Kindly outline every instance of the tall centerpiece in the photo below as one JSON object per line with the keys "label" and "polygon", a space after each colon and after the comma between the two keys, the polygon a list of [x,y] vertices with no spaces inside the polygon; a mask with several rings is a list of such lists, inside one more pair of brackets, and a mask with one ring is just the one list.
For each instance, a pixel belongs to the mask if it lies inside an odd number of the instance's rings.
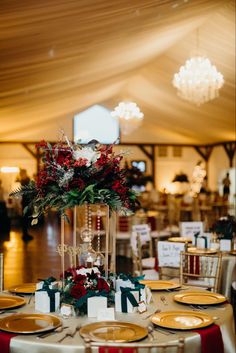
{"label": "tall centerpiece", "polygon": [[[61,243],[58,247],[58,251],[61,257],[63,275],[65,271],[65,253],[71,267],[84,266],[92,268],[94,265],[100,267],[104,266],[106,277],[108,273],[108,253],[115,255],[115,220],[110,217],[117,212],[130,213],[135,207],[136,194],[127,186],[124,169],[121,168],[122,153],[116,154],[113,150],[113,145],[103,145],[94,140],[86,145],[70,142],[65,136],[65,139],[53,145],[44,141],[40,142],[37,147],[42,153],[42,165],[36,180],[13,192],[12,195],[28,195],[29,203],[24,212],[32,212],[32,224],[37,224],[39,216],[51,209],[57,210],[61,217]],[[66,236],[68,213],[72,208],[73,214],[71,221],[73,225],[72,236]],[[104,244],[105,252],[101,251]]]}

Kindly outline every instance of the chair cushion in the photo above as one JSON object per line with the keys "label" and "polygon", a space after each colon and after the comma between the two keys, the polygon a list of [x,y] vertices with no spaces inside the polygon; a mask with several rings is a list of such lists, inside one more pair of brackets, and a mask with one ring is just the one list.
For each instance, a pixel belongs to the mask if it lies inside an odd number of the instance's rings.
{"label": "chair cushion", "polygon": [[[186,285],[191,284],[189,285],[193,285],[197,287],[199,285],[201,286],[202,285],[206,287],[207,287],[208,283],[210,286],[209,281],[207,283],[206,279],[204,280],[191,280],[193,279],[189,280],[188,281],[186,284]],[[204,289],[204,287],[200,287],[198,288]]]}
{"label": "chair cushion", "polygon": [[[143,279],[148,280],[158,280],[159,278],[159,274],[156,270],[152,269],[148,269],[150,270],[144,270],[143,273],[143,275],[146,277]],[[140,272],[139,271],[135,271],[135,275],[140,276]]]}

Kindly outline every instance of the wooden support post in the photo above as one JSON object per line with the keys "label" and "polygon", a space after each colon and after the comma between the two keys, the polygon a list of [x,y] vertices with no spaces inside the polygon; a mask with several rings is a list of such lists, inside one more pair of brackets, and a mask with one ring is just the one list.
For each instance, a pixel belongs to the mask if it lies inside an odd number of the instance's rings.
{"label": "wooden support post", "polygon": [[234,142],[229,142],[227,143],[223,143],[223,147],[229,159],[229,166],[230,168],[233,167],[233,160],[236,149],[236,143]]}
{"label": "wooden support post", "polygon": [[155,188],[156,184],[155,175],[156,175],[155,166],[155,145],[150,145],[149,147],[151,148],[151,152],[150,152],[146,149],[144,145],[140,144],[138,146],[141,150],[150,160],[152,167],[152,176],[154,188]]}

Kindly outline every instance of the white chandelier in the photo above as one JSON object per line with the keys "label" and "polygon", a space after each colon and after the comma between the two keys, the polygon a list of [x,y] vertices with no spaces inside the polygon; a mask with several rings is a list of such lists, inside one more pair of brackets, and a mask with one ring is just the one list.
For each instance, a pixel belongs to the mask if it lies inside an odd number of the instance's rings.
{"label": "white chandelier", "polygon": [[173,82],[173,86],[177,88],[178,94],[181,98],[193,103],[199,106],[202,104],[214,99],[219,96],[219,89],[224,85],[224,79],[222,74],[218,72],[216,67],[212,65],[209,59],[201,56],[195,56],[186,61],[185,65],[180,67],[180,69],[178,73],[174,75]]}
{"label": "white chandelier", "polygon": [[127,135],[134,131],[136,129],[142,124],[144,115],[140,110],[136,103],[132,102],[120,102],[118,106],[111,112],[111,116],[119,119],[120,127],[122,134]]}

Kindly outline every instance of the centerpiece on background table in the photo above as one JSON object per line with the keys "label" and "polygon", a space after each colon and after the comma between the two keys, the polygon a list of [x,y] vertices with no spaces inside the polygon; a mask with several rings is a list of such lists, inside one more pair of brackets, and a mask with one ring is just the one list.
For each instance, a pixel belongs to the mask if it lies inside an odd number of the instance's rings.
{"label": "centerpiece on background table", "polygon": [[230,244],[228,251],[229,250],[233,251],[234,249],[234,243],[236,235],[236,219],[234,216],[228,215],[227,216],[219,218],[212,226],[212,230],[214,233],[212,238],[216,241],[222,241],[226,242],[227,240]]}

